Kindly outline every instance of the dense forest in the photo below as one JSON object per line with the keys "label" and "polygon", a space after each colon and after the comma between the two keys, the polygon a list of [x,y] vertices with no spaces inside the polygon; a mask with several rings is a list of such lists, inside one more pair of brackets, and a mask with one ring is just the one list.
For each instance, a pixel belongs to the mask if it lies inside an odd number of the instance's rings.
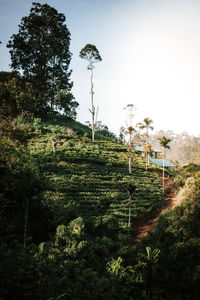
{"label": "dense forest", "polygon": [[[199,138],[161,132],[157,135],[148,136],[148,129],[153,129],[151,119],[145,118],[146,125],[138,124],[147,132],[139,137],[139,131],[129,126],[119,137],[109,131],[107,126],[96,120],[97,111],[92,101],[91,111],[92,123],[85,125],[76,121],[78,103],[71,92],[73,84],[70,79],[71,71],[69,67],[71,58],[70,45],[70,33],[65,23],[65,16],[46,4],[33,3],[29,16],[22,18],[18,33],[13,35],[8,42],[7,46],[10,52],[12,64],[10,72],[0,71],[0,256],[0,300],[16,300],[31,299],[35,300],[102,299],[139,299],[170,300],[199,299],[200,289],[200,189]],[[177,168],[165,169],[148,162],[148,151],[147,136],[148,142],[157,147],[158,137],[164,148],[170,148],[167,153],[168,158],[179,161]],[[88,60],[92,77],[95,62],[102,59],[95,45],[88,44],[80,52],[82,57]],[[155,216],[159,217],[154,227],[139,243],[135,240],[139,222],[145,222]],[[167,209],[160,214],[166,199],[173,192],[178,205],[173,209]],[[142,155],[135,151],[133,146],[144,140],[146,135],[146,155]],[[162,182],[163,173],[163,180],[173,182],[168,188],[163,189]],[[128,144],[124,138],[125,132],[129,140]]]}

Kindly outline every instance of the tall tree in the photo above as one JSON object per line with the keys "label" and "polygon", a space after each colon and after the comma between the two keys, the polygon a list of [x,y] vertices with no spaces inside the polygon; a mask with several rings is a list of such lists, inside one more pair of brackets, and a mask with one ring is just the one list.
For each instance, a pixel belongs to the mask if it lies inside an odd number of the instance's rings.
{"label": "tall tree", "polygon": [[92,115],[92,141],[94,141],[95,133],[96,121],[97,123],[98,108],[97,111],[94,105],[94,93],[93,74],[94,64],[101,61],[102,59],[96,46],[91,44],[87,44],[80,52],[80,57],[87,60],[89,64],[88,65],[87,69],[90,70],[91,74],[90,75],[91,89],[90,94],[91,92],[91,109],[89,109]]}
{"label": "tall tree", "polygon": [[41,190],[41,184],[39,174],[29,168],[25,168],[25,169],[18,183],[18,188],[19,194],[21,194],[24,204],[24,235],[23,244],[24,248],[26,247],[27,237],[28,226],[29,208],[31,201],[35,201],[38,200],[38,196]]}
{"label": "tall tree", "polygon": [[166,149],[170,149],[169,142],[170,144],[171,140],[170,138],[166,138],[165,136],[158,138],[160,145],[163,149],[163,195],[164,193],[164,183],[165,167],[165,163]]}
{"label": "tall tree", "polygon": [[143,130],[145,130],[146,142],[145,148],[146,162],[146,169],[147,171],[147,167],[149,163],[149,154],[148,149],[150,149],[149,145],[148,147],[149,130],[149,129],[152,130],[154,129],[152,125],[153,121],[150,118],[146,117],[148,118],[144,118],[143,123],[138,123],[139,128]]}
{"label": "tall tree", "polygon": [[4,117],[10,116],[15,116],[23,112],[23,111],[27,111],[32,112],[34,109],[34,94],[31,83],[30,82],[26,82],[21,78],[19,73],[17,72],[0,72],[0,115]]}
{"label": "tall tree", "polygon": [[160,254],[160,250],[156,248],[154,249],[149,248],[151,247],[146,247],[145,250],[146,250],[146,254],[140,253],[138,255],[138,259],[137,257],[138,263],[135,268],[136,268],[136,271],[140,277],[141,274],[144,282],[145,282],[146,290],[146,294],[148,295],[148,299],[151,300],[154,298],[153,295],[153,290],[155,283],[154,284],[154,279],[155,275],[153,274],[155,273],[154,271],[159,259]]}
{"label": "tall tree", "polygon": [[36,106],[38,112],[44,109],[54,110],[55,100],[58,93],[62,90],[69,92],[72,88],[72,84],[70,81],[71,70],[69,70],[69,65],[71,58],[71,53],[69,49],[70,45],[70,33],[65,23],[65,16],[52,7],[47,4],[33,3],[29,16],[23,17],[20,24],[18,33],[13,35],[7,45],[10,50],[11,60],[12,61],[11,66],[13,70],[20,70],[27,81],[31,82],[36,92],[37,105]]}
{"label": "tall tree", "polygon": [[124,108],[126,115],[126,120],[127,130],[129,135],[128,150],[129,156],[128,154],[129,168],[129,174],[133,173],[132,172],[132,135],[135,130],[132,125],[133,119],[135,114],[136,108],[133,104],[129,104],[124,107]]}

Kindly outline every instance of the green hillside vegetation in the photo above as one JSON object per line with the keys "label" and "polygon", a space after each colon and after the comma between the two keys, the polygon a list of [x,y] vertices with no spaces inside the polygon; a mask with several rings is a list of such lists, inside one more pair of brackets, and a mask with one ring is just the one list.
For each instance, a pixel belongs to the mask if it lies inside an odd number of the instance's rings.
{"label": "green hillside vegetation", "polygon": [[[103,217],[112,216],[116,217],[121,227],[127,227],[129,206],[130,190],[132,186],[136,189],[131,195],[132,223],[140,215],[150,211],[155,207],[160,205],[162,200],[160,179],[154,173],[145,171],[145,161],[139,156],[134,154],[133,173],[131,176],[128,174],[127,159],[128,154],[126,146],[106,140],[98,139],[93,143],[82,131],[89,128],[71,120],[67,122],[67,127],[57,121],[57,124],[46,123],[42,124],[40,129],[42,133],[35,133],[33,138],[29,139],[28,146],[31,155],[36,162],[43,175],[46,182],[48,182],[48,188],[44,193],[44,197],[52,209],[59,204],[62,211],[61,221],[65,223],[65,216],[69,208],[76,210],[79,216],[96,216]],[[56,153],[53,153],[50,139],[56,135],[57,141]]]}
{"label": "green hillside vegetation", "polygon": [[[1,129],[0,156],[1,179],[0,218],[1,243],[0,250],[1,255],[0,272],[1,280],[0,291],[1,299],[147,299],[199,299],[199,197],[200,191],[199,166],[192,164],[180,168],[173,174],[175,186],[178,190],[183,203],[173,211],[168,211],[160,217],[153,232],[139,244],[133,245],[134,231],[138,217],[147,215],[162,204],[162,190],[161,181],[157,174],[161,171],[151,165],[146,172],[146,160],[139,155],[133,152],[133,172],[129,175],[127,146],[104,139],[97,139],[93,143],[87,136],[86,126],[62,116],[57,116],[57,122],[30,118],[19,116],[10,123],[9,138]],[[55,154],[51,142],[52,137],[58,140]],[[129,203],[131,203],[131,226],[128,228]]]}
{"label": "green hillside vegetation", "polygon": [[[10,123],[9,134],[9,140],[5,134],[2,126],[1,155],[1,254],[3,258],[1,265],[1,274],[5,279],[0,289],[3,299],[12,299],[14,294],[16,299],[56,299],[64,290],[71,294],[70,299],[91,299],[91,290],[88,295],[88,276],[96,288],[92,296],[97,298],[103,293],[109,299],[117,299],[119,293],[112,264],[118,264],[118,256],[130,260],[126,254],[130,251],[134,253],[131,238],[134,233],[134,223],[138,216],[146,214],[162,204],[161,182],[159,178],[152,170],[145,171],[145,160],[140,156],[133,153],[133,175],[128,174],[128,155],[127,146],[104,139],[97,139],[94,143],[87,137],[88,131],[87,127],[73,120],[57,116],[57,122],[48,121],[20,116]],[[52,137],[56,138],[57,142],[56,152],[54,154],[51,142]],[[129,203],[131,208],[131,228],[128,227]],[[76,285],[72,285],[71,272],[74,267],[73,273],[77,281]],[[21,143],[19,139],[22,135],[16,135],[17,131],[24,134]],[[135,287],[131,285],[125,300]],[[113,283],[113,290],[109,290],[110,279]],[[127,280],[136,280],[131,276],[127,275]],[[110,274],[107,270],[107,264],[110,264]],[[57,283],[61,275],[64,281]],[[26,285],[22,284],[26,277]],[[124,285],[124,276],[121,284]],[[104,284],[100,281],[102,276]]]}
{"label": "green hillside vegetation", "polygon": [[149,274],[151,278],[149,278],[149,284],[153,285],[157,293],[160,289],[160,299],[198,299],[200,291],[200,264],[200,223],[199,219],[200,213],[200,166],[198,165],[190,164],[179,169],[175,178],[176,185],[179,185],[179,192],[177,197],[181,200],[181,205],[176,207],[174,211],[170,210],[161,216],[160,217],[154,231],[140,244],[139,248],[142,249],[148,246],[160,249],[159,262],[154,270],[154,273]]}
{"label": "green hillside vegetation", "polygon": [[[92,125],[87,126],[75,121],[78,105],[71,91],[73,84],[70,79],[71,71],[70,33],[65,23],[65,16],[47,4],[33,3],[29,16],[22,18],[18,33],[12,35],[7,45],[11,55],[11,65],[13,72],[0,72],[0,274],[0,300],[191,300],[198,300],[200,293],[200,166],[193,163],[199,161],[199,139],[193,140],[195,147],[188,153],[195,153],[196,158],[189,164],[172,171],[168,171],[154,165],[133,150],[133,143],[146,144],[146,156],[150,153],[151,144],[147,144],[148,130],[153,122],[149,117],[144,119],[145,124],[139,123],[146,132],[143,136],[132,127],[133,104],[127,105],[130,115],[130,127],[121,127],[120,139],[97,119],[98,110],[93,102],[93,63],[98,50],[94,45],[88,43],[84,49],[90,49],[82,57],[90,60],[91,82],[91,103]],[[148,228],[146,221],[151,222],[160,212],[165,202],[171,203],[173,192],[178,193],[179,205],[173,210],[168,210],[161,214],[156,224],[146,237],[137,243],[136,238],[141,223]],[[172,136],[161,135],[167,149]],[[129,146],[125,145],[125,134],[129,134]],[[161,175],[166,183],[166,189],[162,190]],[[166,180],[164,174],[171,177]]]}

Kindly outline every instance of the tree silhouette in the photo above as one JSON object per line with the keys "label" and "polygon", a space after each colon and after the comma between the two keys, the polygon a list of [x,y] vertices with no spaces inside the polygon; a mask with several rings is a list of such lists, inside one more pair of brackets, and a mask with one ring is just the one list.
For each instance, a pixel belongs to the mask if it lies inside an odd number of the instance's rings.
{"label": "tree silhouette", "polygon": [[70,91],[72,87],[72,83],[70,81],[71,70],[69,70],[69,66],[71,58],[71,53],[69,49],[70,45],[70,33],[65,23],[65,16],[52,7],[47,4],[33,3],[33,5],[28,16],[22,18],[18,33],[13,35],[12,36],[7,45],[11,56],[11,65],[12,69],[22,71],[23,76],[26,81],[31,82],[35,91],[36,100],[35,101],[35,112],[40,113],[49,110],[54,110],[55,102],[57,96],[61,90]]}

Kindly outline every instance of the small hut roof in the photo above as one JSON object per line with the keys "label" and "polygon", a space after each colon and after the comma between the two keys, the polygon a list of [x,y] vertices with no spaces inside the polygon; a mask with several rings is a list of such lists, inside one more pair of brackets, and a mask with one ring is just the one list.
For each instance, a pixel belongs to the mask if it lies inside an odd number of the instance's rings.
{"label": "small hut roof", "polygon": [[[159,166],[163,166],[163,159],[155,158],[150,158],[150,161]],[[167,167],[175,167],[175,165],[171,162],[166,159],[164,159],[164,166]]]}

